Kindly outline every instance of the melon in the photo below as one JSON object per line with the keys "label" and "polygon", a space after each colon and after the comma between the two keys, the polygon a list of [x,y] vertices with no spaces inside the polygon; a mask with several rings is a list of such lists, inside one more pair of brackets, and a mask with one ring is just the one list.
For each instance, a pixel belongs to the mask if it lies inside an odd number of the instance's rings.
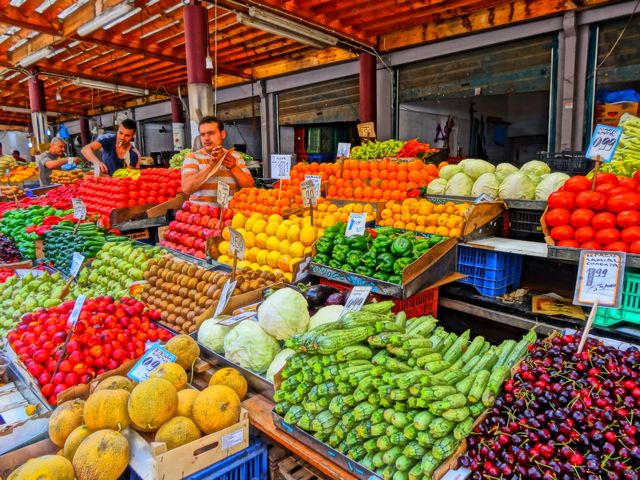
{"label": "melon", "polygon": [[86,425],[82,425],[73,430],[66,440],[64,446],[63,450],[63,454],[68,460],[72,461],[74,456],[75,452],[84,439],[88,437],[92,432]]}
{"label": "melon", "polygon": [[112,390],[122,389],[130,392],[134,386],[134,382],[127,377],[118,375],[114,375],[105,379],[99,383],[95,390],[95,391],[107,389]]}
{"label": "melon", "polygon": [[201,436],[201,432],[193,421],[189,418],[182,416],[176,416],[165,423],[157,430],[155,437],[155,442],[164,442],[166,445],[168,450],[184,445],[200,438]]}
{"label": "melon", "polygon": [[127,427],[130,423],[127,407],[130,392],[121,389],[115,390],[109,390],[105,389],[94,392],[87,400],[84,407],[84,421],[88,428],[94,431],[103,429],[122,430]]}
{"label": "melon", "polygon": [[116,431],[105,429],[93,433],[84,440],[77,449],[72,462],[77,480],[117,480],[127,468],[130,458],[129,444],[125,436]]}
{"label": "melon", "polygon": [[240,418],[241,407],[239,398],[235,391],[229,387],[222,385],[214,385],[206,388],[200,392],[194,401],[192,415],[194,421],[200,430],[208,434],[224,429],[238,422]]}
{"label": "melon", "polygon": [[209,385],[225,385],[233,389],[241,400],[243,400],[247,394],[248,388],[247,382],[243,375],[233,368],[224,368],[217,371],[210,380]]}
{"label": "melon", "polygon": [[63,403],[56,408],[52,414],[49,421],[49,437],[54,444],[59,447],[63,447],[66,439],[73,430],[83,424],[83,411],[85,402],[79,399],[75,399]]}
{"label": "melon", "polygon": [[155,370],[150,375],[151,378],[162,378],[171,382],[177,391],[184,389],[187,384],[187,375],[183,367],[176,363],[163,363]]}
{"label": "melon", "polygon": [[189,388],[190,389],[185,389],[178,392],[178,402],[177,415],[192,418],[192,410],[195,399],[199,393],[197,390]]}
{"label": "melon", "polygon": [[176,414],[178,405],[178,396],[175,387],[168,381],[162,378],[151,378],[140,383],[134,388],[129,397],[128,404],[128,411],[131,422],[134,428],[141,431],[148,432],[154,431]]}
{"label": "melon", "polygon": [[74,480],[74,469],[72,464],[69,460],[62,456],[54,455],[46,455],[41,457],[30,459],[23,465],[10,474],[7,480]]}
{"label": "melon", "polygon": [[200,349],[196,341],[191,337],[187,335],[177,335],[169,340],[166,344],[165,347],[168,351],[174,354],[178,358],[174,361],[186,370],[190,370],[192,366],[198,358],[200,354]]}

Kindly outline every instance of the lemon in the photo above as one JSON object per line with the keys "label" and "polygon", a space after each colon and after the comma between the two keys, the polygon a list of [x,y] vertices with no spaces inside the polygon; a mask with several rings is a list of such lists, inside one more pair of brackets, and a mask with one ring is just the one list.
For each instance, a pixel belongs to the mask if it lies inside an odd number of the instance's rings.
{"label": "lemon", "polygon": [[262,232],[258,233],[255,237],[255,246],[261,249],[267,248],[266,247],[269,236],[266,233]]}
{"label": "lemon", "polygon": [[279,243],[278,250],[281,254],[285,255],[289,253],[290,242],[287,240],[283,240]]}
{"label": "lemon", "polygon": [[279,224],[282,223],[283,219],[280,215],[276,214],[273,214],[268,217],[268,221],[269,223],[274,222]]}
{"label": "lemon", "polygon": [[278,261],[281,255],[280,252],[276,251],[272,251],[268,253],[267,258],[267,263],[270,267],[275,268],[277,267],[278,263]]}
{"label": "lemon", "polygon": [[237,228],[237,232],[244,237],[246,235],[247,231],[243,228],[239,228],[238,230]]}
{"label": "lemon", "polygon": [[225,227],[222,232],[222,236],[224,240],[229,241],[230,239],[229,227]]}
{"label": "lemon", "polygon": [[272,268],[271,267],[267,265],[264,265],[259,268],[260,271],[271,272],[272,272]]}
{"label": "lemon", "polygon": [[304,248],[304,256],[311,255],[313,251],[313,247],[309,246],[308,246]]}
{"label": "lemon", "polygon": [[245,243],[245,247],[247,248],[251,248],[255,246],[255,234],[251,231],[247,231],[243,236]]}
{"label": "lemon", "polygon": [[252,263],[246,260],[242,260],[237,262],[237,268],[239,269],[243,269],[248,267],[248,266]]}
{"label": "lemon", "polygon": [[279,269],[283,271],[290,271],[290,264],[291,258],[287,255],[281,255],[278,260],[278,265],[277,263],[278,269]]}
{"label": "lemon", "polygon": [[247,221],[247,218],[241,213],[237,213],[233,218],[231,223],[231,227],[235,229],[244,227]]}
{"label": "lemon", "polygon": [[227,255],[220,255],[217,259],[218,262],[224,264],[230,265],[232,262],[231,258]]}
{"label": "lemon", "polygon": [[288,230],[286,239],[291,243],[297,242],[299,240],[300,232],[300,227],[296,225],[292,225]]}
{"label": "lemon", "polygon": [[265,245],[267,250],[270,251],[278,251],[279,247],[280,241],[277,237],[273,236],[268,238]]}
{"label": "lemon", "polygon": [[243,228],[248,231],[252,231],[254,224],[259,220],[253,216],[248,219]]}
{"label": "lemon", "polygon": [[285,278],[286,278],[288,282],[292,282],[293,280],[293,274],[288,272],[286,272],[283,274]]}
{"label": "lemon", "polygon": [[254,223],[252,228],[251,230],[252,232],[257,234],[265,231],[266,225],[267,227],[267,222],[263,219],[259,219]]}
{"label": "lemon", "polygon": [[229,242],[225,240],[221,242],[220,242],[218,246],[218,250],[219,252],[222,256],[226,256],[228,254]]}
{"label": "lemon", "polygon": [[251,248],[246,252],[246,259],[251,262],[255,262],[257,258],[258,253],[262,250],[256,246],[255,246]]}
{"label": "lemon", "polygon": [[302,228],[300,232],[300,239],[301,243],[305,246],[310,246],[317,240],[318,236],[318,228],[309,225]]}
{"label": "lemon", "polygon": [[304,256],[304,254],[305,246],[300,241],[296,241],[291,244],[289,248],[289,254],[290,256],[300,258]]}
{"label": "lemon", "polygon": [[275,234],[279,241],[280,240],[284,240],[287,238],[287,234],[289,227],[286,223],[282,223],[277,229]]}
{"label": "lemon", "polygon": [[256,257],[256,262],[260,265],[262,266],[267,264],[267,260],[268,252],[267,250],[260,250]]}
{"label": "lemon", "polygon": [[269,236],[275,236],[276,232],[281,224],[281,222],[272,221],[270,220],[267,224],[266,228],[265,229],[265,233]]}
{"label": "lemon", "polygon": [[252,270],[257,271],[260,267],[260,265],[256,263],[251,263],[249,266]]}

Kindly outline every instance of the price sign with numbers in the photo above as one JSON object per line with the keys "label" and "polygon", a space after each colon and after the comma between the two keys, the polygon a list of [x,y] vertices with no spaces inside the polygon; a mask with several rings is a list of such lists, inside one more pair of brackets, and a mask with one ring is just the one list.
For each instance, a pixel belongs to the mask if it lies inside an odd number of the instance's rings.
{"label": "price sign with numbers", "polygon": [[574,305],[592,305],[597,301],[599,306],[606,307],[618,308],[621,300],[626,254],[622,252],[608,252],[593,250],[581,250],[576,287],[574,295]]}
{"label": "price sign with numbers", "polygon": [[591,159],[601,161],[606,163],[611,161],[614,155],[618,143],[622,133],[622,129],[617,127],[607,126],[598,124],[595,129],[585,156]]}
{"label": "price sign with numbers", "polygon": [[85,295],[79,295],[76,300],[74,307],[71,313],[68,318],[68,322],[67,322],[69,326],[74,326],[77,322],[83,305],[85,300]]}
{"label": "price sign with numbers", "polygon": [[352,289],[347,298],[345,302],[344,309],[342,315],[348,312],[355,312],[359,311],[365,303],[370,293],[372,288],[367,286],[357,286]]}
{"label": "price sign with numbers", "polygon": [[75,219],[80,220],[85,220],[87,211],[86,206],[83,200],[78,198],[73,198],[72,200],[73,214]]}
{"label": "price sign with numbers", "polygon": [[350,213],[348,220],[346,229],[345,234],[347,237],[359,235],[363,235],[365,230],[367,213]]}
{"label": "price sign with numbers", "polygon": [[220,316],[224,311],[232,295],[237,283],[237,280],[232,280],[228,279],[224,284],[214,313],[214,318]]}
{"label": "price sign with numbers", "polygon": [[230,191],[229,187],[227,183],[223,181],[218,181],[217,190],[217,203],[223,207],[228,208],[230,196]]}
{"label": "price sign with numbers", "polygon": [[360,138],[364,138],[371,139],[376,137],[375,130],[375,126],[373,122],[364,122],[366,123],[361,123],[357,125],[358,133]]}
{"label": "price sign with numbers", "polygon": [[177,357],[166,349],[157,344],[153,344],[138,361],[128,373],[127,376],[138,383],[148,379],[151,373],[158,368],[161,364],[166,363],[174,362]]}
{"label": "price sign with numbers", "polygon": [[345,158],[349,157],[350,153],[351,145],[350,143],[344,143],[340,142],[339,144],[338,142],[337,153],[337,157],[341,157]]}
{"label": "price sign with numbers", "polygon": [[305,175],[305,180],[307,180],[312,181],[315,189],[316,194],[316,198],[317,198],[321,197],[321,193],[322,177],[319,175]]}
{"label": "price sign with numbers", "polygon": [[229,228],[230,237],[229,244],[229,251],[235,255],[238,259],[243,260],[245,251],[245,242],[241,234],[236,230],[232,228]]}
{"label": "price sign with numbers", "polygon": [[300,185],[302,194],[303,204],[306,207],[315,206],[317,203],[317,194],[315,186],[313,181],[309,180],[304,180]]}
{"label": "price sign with numbers", "polygon": [[85,259],[85,257],[81,254],[77,252],[73,252],[72,260],[70,270],[70,274],[69,274],[71,278],[75,278],[77,275]]}
{"label": "price sign with numbers", "polygon": [[271,157],[271,178],[278,179],[289,179],[292,161],[292,156],[290,155],[273,154]]}

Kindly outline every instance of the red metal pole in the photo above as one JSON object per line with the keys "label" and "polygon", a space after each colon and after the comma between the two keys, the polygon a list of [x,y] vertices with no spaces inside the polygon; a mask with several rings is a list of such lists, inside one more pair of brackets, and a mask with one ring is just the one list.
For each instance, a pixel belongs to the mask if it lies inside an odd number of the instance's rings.
{"label": "red metal pole", "polygon": [[207,9],[200,5],[191,4],[184,7],[184,23],[186,58],[188,83],[211,84],[211,76],[205,65],[207,54],[209,52],[208,21]]}
{"label": "red metal pole", "polygon": [[88,118],[84,117],[79,117],[81,142],[83,146],[88,144],[91,140],[91,136]]}
{"label": "red metal pole", "polygon": [[376,69],[376,60],[374,56],[368,53],[361,53],[359,61],[359,65],[360,69],[359,76],[360,104],[359,109],[361,123],[366,122],[376,122]]}
{"label": "red metal pole", "polygon": [[179,98],[175,96],[170,96],[171,106],[171,114],[173,123],[184,123],[183,105]]}
{"label": "red metal pole", "polygon": [[46,101],[45,97],[44,84],[42,80],[36,77],[30,77],[28,81],[28,88],[30,103],[31,112],[46,112]]}

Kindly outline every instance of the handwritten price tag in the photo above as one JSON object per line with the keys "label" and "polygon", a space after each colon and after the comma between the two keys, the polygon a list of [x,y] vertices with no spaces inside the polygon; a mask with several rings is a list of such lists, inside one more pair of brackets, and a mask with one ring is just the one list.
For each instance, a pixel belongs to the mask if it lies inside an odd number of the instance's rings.
{"label": "handwritten price tag", "polygon": [[235,229],[229,228],[230,237],[229,244],[229,251],[237,257],[238,259],[243,260],[245,251],[245,242],[241,234]]}
{"label": "handwritten price tag", "polygon": [[364,122],[366,123],[361,123],[357,125],[358,133],[360,138],[375,138],[376,136],[375,130],[375,126],[373,122]]}
{"label": "handwritten price tag", "polygon": [[315,206],[317,203],[317,197],[316,188],[313,181],[309,180],[304,180],[300,185],[302,193],[303,205],[306,207]]}
{"label": "handwritten price tag", "polygon": [[617,127],[607,126],[598,124],[595,129],[585,156],[588,158],[601,161],[606,163],[611,161],[614,155],[617,145],[622,134],[622,129]]}
{"label": "handwritten price tag", "polygon": [[75,278],[77,275],[85,259],[85,257],[81,254],[77,252],[73,252],[72,260],[70,270],[70,277]]}
{"label": "handwritten price tag", "polygon": [[100,177],[101,173],[100,167],[98,163],[94,163],[93,166],[93,173],[96,178],[99,177]]}
{"label": "handwritten price tag", "polygon": [[217,190],[217,203],[224,208],[228,208],[230,196],[230,191],[229,187],[226,182],[222,181],[218,181]]}
{"label": "handwritten price tag", "polygon": [[292,161],[292,155],[285,155],[275,154],[271,156],[271,178],[278,179],[289,179]]}
{"label": "handwritten price tag", "polygon": [[366,223],[366,213],[350,213],[348,220],[346,229],[345,236],[349,237],[364,234]]}
{"label": "handwritten price tag", "polygon": [[365,303],[371,291],[371,287],[365,286],[355,286],[351,291],[345,302],[344,309],[342,315],[348,312],[355,312],[360,311],[362,307]]}
{"label": "handwritten price tag", "polygon": [[237,280],[227,280],[223,286],[214,314],[214,318],[220,316],[224,311],[227,306],[230,299],[237,284]]}
{"label": "handwritten price tag", "polygon": [[74,307],[68,319],[68,326],[74,326],[77,322],[83,306],[85,299],[85,295],[79,295],[76,300]]}
{"label": "handwritten price tag", "polygon": [[305,175],[305,181],[309,180],[313,182],[314,188],[315,186],[316,198],[317,198],[321,197],[321,193],[322,177],[319,175]]}
{"label": "handwritten price tag", "polygon": [[351,144],[352,143],[344,143],[340,142],[342,143],[338,143],[337,152],[337,157],[339,157],[348,158],[350,154]]}
{"label": "handwritten price tag", "polygon": [[151,373],[158,368],[161,364],[173,362],[178,358],[173,354],[157,344],[153,344],[138,361],[128,373],[127,376],[136,382],[140,382],[148,379]]}
{"label": "handwritten price tag", "polygon": [[622,252],[607,252],[591,250],[581,251],[576,288],[574,295],[574,305],[592,305],[597,301],[599,306],[606,307],[618,308],[621,300],[626,254]]}
{"label": "handwritten price tag", "polygon": [[72,200],[73,214],[75,219],[80,220],[85,220],[87,211],[86,206],[82,199],[77,198],[73,198]]}

